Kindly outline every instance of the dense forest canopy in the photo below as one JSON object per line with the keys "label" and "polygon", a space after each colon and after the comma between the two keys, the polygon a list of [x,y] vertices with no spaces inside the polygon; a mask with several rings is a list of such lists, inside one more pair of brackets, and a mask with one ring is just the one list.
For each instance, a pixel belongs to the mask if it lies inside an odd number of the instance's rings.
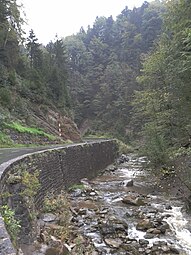
{"label": "dense forest canopy", "polygon": [[137,139],[143,145],[144,151],[154,163],[166,164],[180,148],[188,148],[190,143],[191,127],[190,109],[191,105],[190,67],[191,37],[191,2],[186,0],[179,0],[144,2],[141,7],[130,10],[126,6],[116,18],[111,17],[97,17],[93,25],[86,30],[82,27],[78,33],[62,39],[56,38],[45,46],[39,43],[34,31],[31,29],[27,39],[23,40],[22,21],[20,13],[22,10],[15,0],[0,0],[0,92],[1,118],[5,109],[19,118],[27,118],[27,102],[32,102],[38,105],[56,107],[63,114],[73,116],[76,122],[83,132],[104,132],[109,133],[125,141],[131,141]]}
{"label": "dense forest canopy", "polygon": [[79,126],[86,128],[89,127],[93,130],[109,132],[116,135],[126,141],[130,138],[128,132],[130,129],[130,117],[132,96],[134,92],[139,86],[136,81],[136,77],[140,74],[141,62],[142,57],[152,49],[154,41],[157,39],[161,32],[162,20],[161,16],[164,11],[164,6],[158,0],[150,4],[145,1],[140,8],[136,8],[129,10],[127,6],[117,17],[115,21],[112,16],[107,17],[97,17],[92,27],[89,27],[86,32],[82,27],[78,35],[73,35],[64,39],[64,43],[66,46],[69,63],[69,74],[68,85],[73,102],[75,118]]}

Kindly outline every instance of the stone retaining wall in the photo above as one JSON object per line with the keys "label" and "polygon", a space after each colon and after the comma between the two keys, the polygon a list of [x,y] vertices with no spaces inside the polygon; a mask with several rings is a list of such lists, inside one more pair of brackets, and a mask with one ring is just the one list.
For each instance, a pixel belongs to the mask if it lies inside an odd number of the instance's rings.
{"label": "stone retaining wall", "polygon": [[[23,202],[23,200],[19,194],[21,190],[21,184],[17,182],[10,183],[9,179],[11,175],[16,175],[20,171],[26,170],[33,174],[36,170],[40,173],[39,178],[41,186],[40,187],[35,198],[35,205],[37,210],[41,208],[45,196],[50,192],[59,192],[63,189],[65,189],[78,182],[83,178],[92,178],[96,176],[101,169],[102,171],[105,167],[113,162],[117,155],[117,146],[114,140],[109,140],[105,141],[100,141],[75,145],[70,145],[61,148],[48,150],[38,153],[33,153],[20,157],[0,166],[0,172],[1,176],[0,189],[1,193],[9,192],[13,195],[6,201],[15,211],[16,217],[21,220],[22,231],[21,232],[21,241],[24,243],[29,243],[32,241],[35,230],[30,218],[28,209]],[[6,251],[4,253],[4,245],[2,240],[7,240],[7,234],[4,228],[4,225],[0,217],[0,234],[5,232],[5,238],[0,240],[0,254],[4,255],[15,254],[10,245],[10,252]]]}

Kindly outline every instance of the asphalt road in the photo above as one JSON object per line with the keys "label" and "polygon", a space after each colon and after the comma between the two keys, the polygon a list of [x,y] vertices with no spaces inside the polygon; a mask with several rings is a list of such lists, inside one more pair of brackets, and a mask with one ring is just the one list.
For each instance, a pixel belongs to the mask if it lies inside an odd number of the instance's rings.
{"label": "asphalt road", "polygon": [[104,141],[108,139],[97,139],[91,140],[93,139],[89,139],[87,140],[82,141],[84,142],[78,143],[69,144],[57,145],[41,146],[35,147],[31,147],[13,148],[0,148],[0,165],[2,165],[2,164],[18,157],[23,156],[26,154],[28,154],[45,150],[51,149],[55,149],[60,148],[73,146],[82,144],[87,143],[93,143],[96,141]]}
{"label": "asphalt road", "polygon": [[[31,147],[13,148],[1,148],[0,151],[0,166],[3,163],[15,158],[22,156],[26,154],[30,154],[31,153],[45,150],[49,149],[60,148],[67,146],[70,146],[68,145],[52,145],[50,146],[35,147]],[[73,146],[73,144],[70,145]]]}

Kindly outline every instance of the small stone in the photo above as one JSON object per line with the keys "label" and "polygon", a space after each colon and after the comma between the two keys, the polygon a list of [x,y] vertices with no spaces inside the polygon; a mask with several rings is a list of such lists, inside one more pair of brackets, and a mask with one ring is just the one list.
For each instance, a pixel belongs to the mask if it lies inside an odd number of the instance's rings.
{"label": "small stone", "polygon": [[56,220],[57,216],[51,213],[47,213],[42,215],[42,220],[45,222],[52,222]]}
{"label": "small stone", "polygon": [[141,230],[142,231],[147,230],[153,227],[153,223],[148,219],[145,219],[141,221],[137,224],[136,228],[137,230]]}
{"label": "small stone", "polygon": [[96,193],[94,192],[90,192],[90,196],[96,196]]}
{"label": "small stone", "polygon": [[144,239],[140,239],[139,242],[140,245],[148,245],[149,243],[149,241]]}
{"label": "small stone", "polygon": [[143,237],[146,239],[151,239],[155,237],[155,235],[151,233],[145,233],[147,234]]}
{"label": "small stone", "polygon": [[123,186],[128,187],[132,187],[134,183],[132,179],[124,181],[123,182]]}
{"label": "small stone", "polygon": [[118,248],[119,248],[122,243],[123,242],[119,239],[111,239],[107,238],[106,240],[105,238],[105,243],[111,247]]}

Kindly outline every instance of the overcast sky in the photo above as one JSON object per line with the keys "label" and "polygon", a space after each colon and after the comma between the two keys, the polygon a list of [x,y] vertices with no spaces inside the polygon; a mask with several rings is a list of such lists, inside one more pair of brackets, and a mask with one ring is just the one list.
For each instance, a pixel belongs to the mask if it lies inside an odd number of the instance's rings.
{"label": "overcast sky", "polygon": [[134,6],[139,7],[145,0],[19,0],[19,2],[23,2],[24,8],[30,29],[33,29],[40,43],[47,44],[50,40],[54,40],[56,33],[60,37],[65,37],[77,33],[82,25],[86,30],[88,25],[92,26],[95,20],[96,16],[103,16],[108,17],[112,15],[114,19],[127,5],[131,10]]}

